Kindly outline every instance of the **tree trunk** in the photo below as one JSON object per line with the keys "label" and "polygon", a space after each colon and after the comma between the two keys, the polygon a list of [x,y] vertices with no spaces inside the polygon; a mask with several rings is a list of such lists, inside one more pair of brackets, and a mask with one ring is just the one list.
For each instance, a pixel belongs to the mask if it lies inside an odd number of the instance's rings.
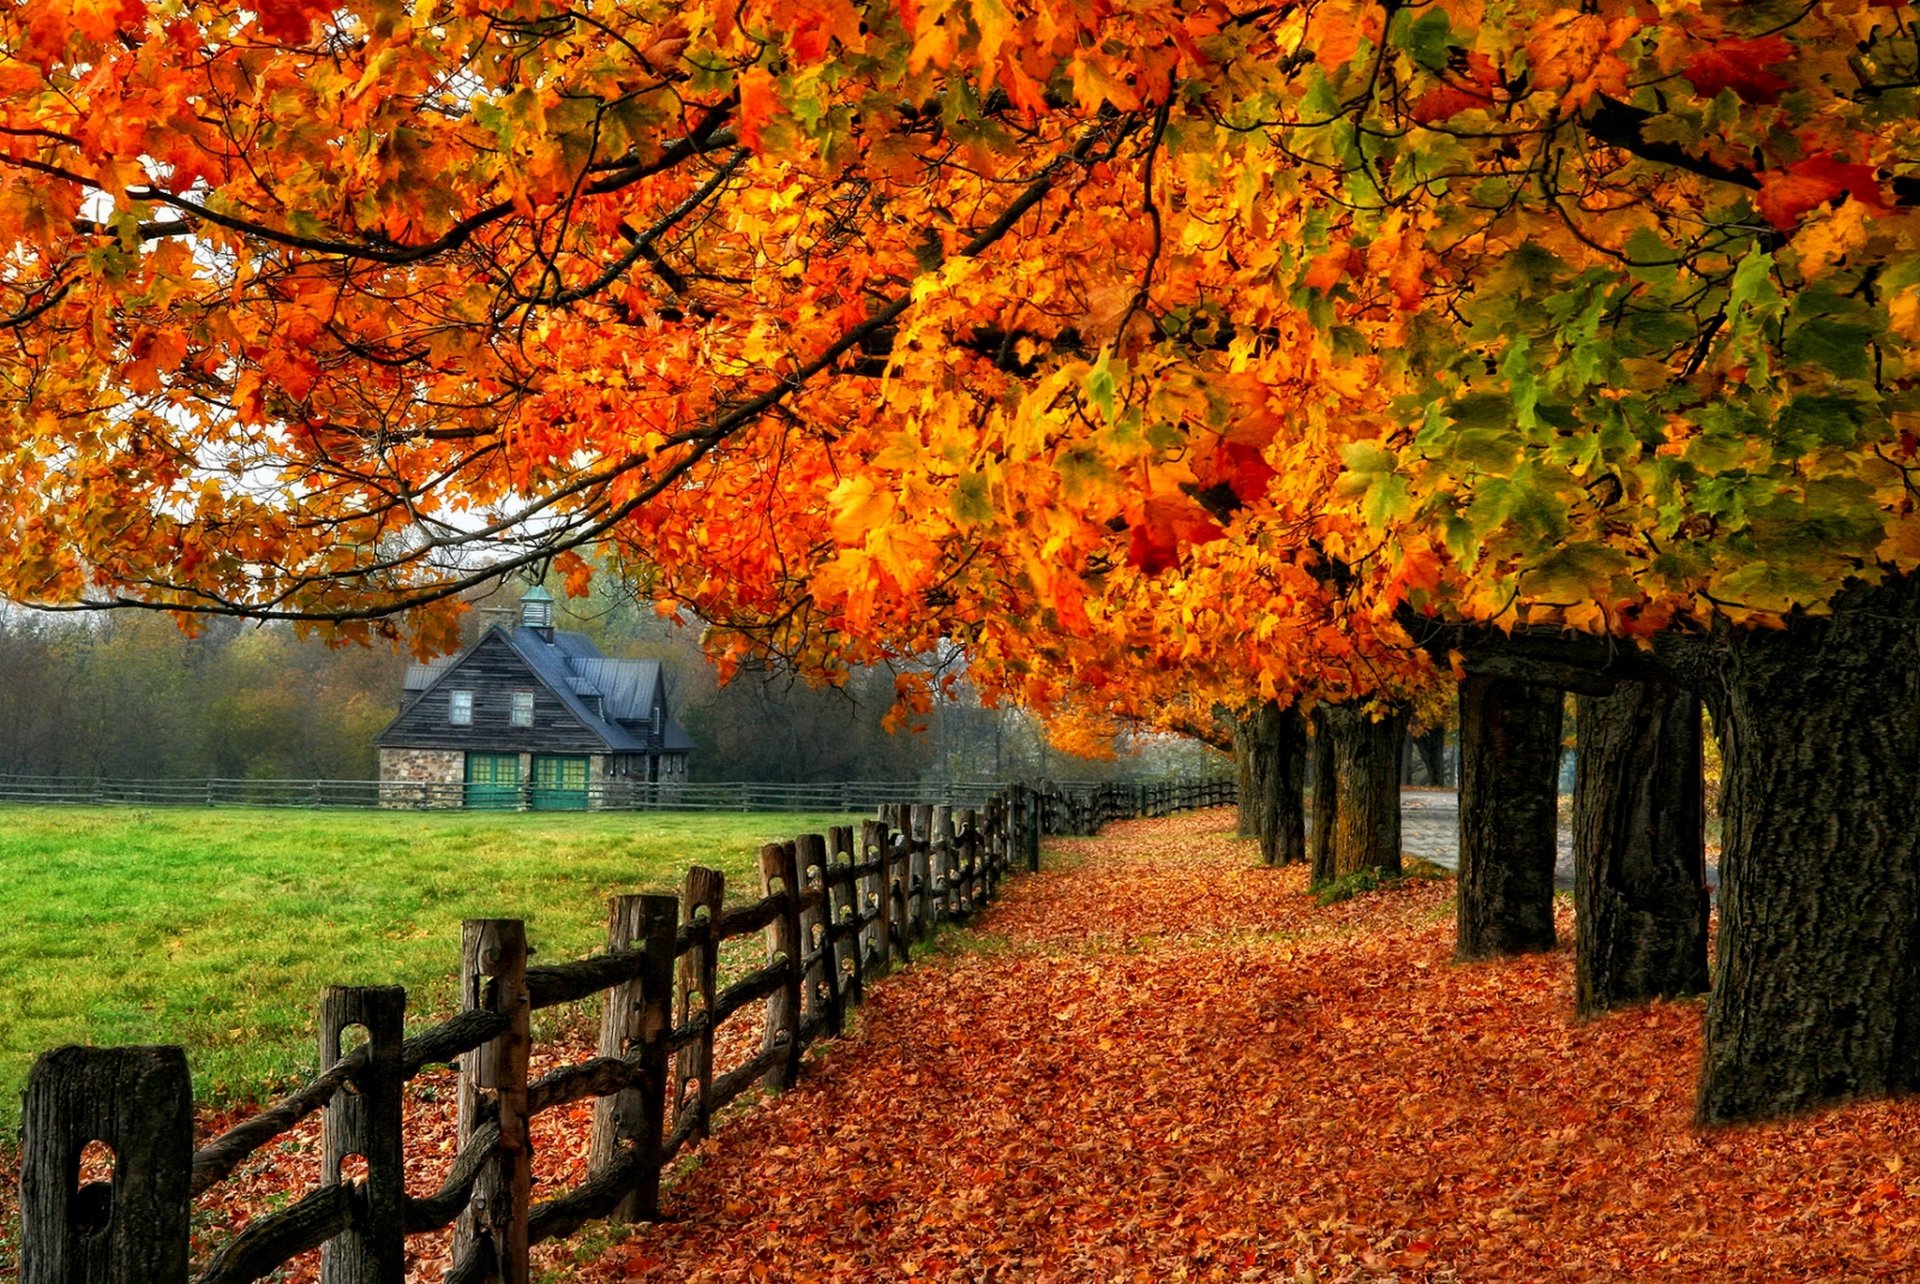
{"label": "tree trunk", "polygon": [[1705,879],[1701,715],[1698,697],[1668,685],[1626,682],[1613,695],[1577,697],[1578,772],[1573,813],[1576,878],[1576,990],[1578,1014],[1585,1019],[1636,1002],[1704,992],[1708,985],[1707,938],[1709,895]]}
{"label": "tree trunk", "polygon": [[1729,630],[1719,638],[1717,677],[1707,691],[1722,744],[1724,781],[1720,932],[1714,989],[1708,1006],[1697,1116],[1703,1124],[1772,1117],[1854,1097],[1920,1088],[1920,794],[1913,775],[1920,760],[1920,579],[1844,592],[1829,618],[1793,620],[1785,630]]}
{"label": "tree trunk", "polygon": [[1237,799],[1236,836],[1242,838],[1257,837],[1259,832],[1256,817],[1258,803],[1251,774],[1251,730],[1252,714],[1235,718],[1233,725],[1233,753],[1237,784]]}
{"label": "tree trunk", "polygon": [[1334,736],[1329,717],[1329,706],[1321,705],[1312,713],[1313,737],[1311,746],[1313,779],[1310,884],[1318,887],[1334,879],[1334,838],[1336,826],[1338,792],[1336,782]]}
{"label": "tree trunk", "polygon": [[1269,866],[1305,860],[1303,753],[1305,748],[1305,722],[1297,707],[1282,708],[1270,700],[1258,706],[1244,722],[1244,737],[1248,746],[1249,779],[1256,835],[1260,839],[1263,861]]}
{"label": "tree trunk", "polygon": [[1553,948],[1555,942],[1552,901],[1557,850],[1557,801],[1563,698],[1560,690],[1471,674],[1460,683],[1461,762],[1457,958],[1471,960]]}
{"label": "tree trunk", "polygon": [[1396,874],[1401,870],[1401,835],[1398,781],[1401,751],[1407,723],[1405,712],[1397,711],[1377,720],[1355,705],[1331,705],[1324,708],[1324,727],[1331,732],[1335,816],[1331,825],[1330,876],[1335,879],[1370,867]]}

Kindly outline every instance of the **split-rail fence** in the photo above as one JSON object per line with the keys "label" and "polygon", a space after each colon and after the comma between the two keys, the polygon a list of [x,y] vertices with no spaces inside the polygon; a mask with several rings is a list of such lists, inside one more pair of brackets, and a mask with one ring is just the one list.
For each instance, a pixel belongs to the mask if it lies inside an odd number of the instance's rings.
{"label": "split-rail fence", "polygon": [[[36,1062],[25,1097],[22,1182],[22,1284],[244,1284],[318,1247],[324,1284],[399,1284],[405,1277],[405,1238],[456,1227],[449,1282],[526,1284],[530,1244],[568,1235],[595,1219],[646,1220],[659,1216],[662,1173],[686,1145],[709,1135],[718,1112],[757,1085],[779,1092],[795,1083],[809,1042],[841,1033],[848,1009],[942,922],[964,920],[989,902],[1015,869],[1038,870],[1042,833],[1091,833],[1111,819],[1232,803],[1231,781],[1105,787],[1080,795],[1016,786],[979,809],[891,804],[878,818],[762,848],[758,901],[726,909],[723,874],[697,866],[687,871],[682,894],[612,897],[606,953],[558,965],[531,966],[523,921],[479,918],[464,922],[459,1014],[407,1038],[402,987],[329,987],[318,1005],[322,1073],[307,1085],[196,1149],[188,1063],[181,1047],[59,1048]],[[321,1111],[322,1183],[288,1207],[254,1220],[195,1267],[188,1238],[193,1202],[315,1111]],[[430,1065],[456,1064],[458,1151],[437,1193],[413,1197],[404,1189],[403,1086]],[[530,1121],[543,1111],[591,1098],[595,1101],[587,1178],[567,1193],[532,1203]],[[529,1078],[531,1013],[605,997],[597,1057]],[[765,1013],[760,1051],[724,1074],[715,1074],[715,1031],[757,1003]],[[722,989],[717,972],[723,942],[763,935],[766,963]],[[82,1155],[97,1141],[114,1152],[111,1180],[81,1183]],[[365,1040],[342,1052],[355,1026]]]}

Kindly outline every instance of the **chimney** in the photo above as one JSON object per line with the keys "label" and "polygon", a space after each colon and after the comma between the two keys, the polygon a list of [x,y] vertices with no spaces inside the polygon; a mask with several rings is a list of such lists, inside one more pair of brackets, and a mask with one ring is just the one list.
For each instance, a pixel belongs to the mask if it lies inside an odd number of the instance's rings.
{"label": "chimney", "polygon": [[539,632],[547,642],[551,643],[553,639],[552,612],[554,598],[541,586],[536,584],[523,595],[520,602],[521,626]]}

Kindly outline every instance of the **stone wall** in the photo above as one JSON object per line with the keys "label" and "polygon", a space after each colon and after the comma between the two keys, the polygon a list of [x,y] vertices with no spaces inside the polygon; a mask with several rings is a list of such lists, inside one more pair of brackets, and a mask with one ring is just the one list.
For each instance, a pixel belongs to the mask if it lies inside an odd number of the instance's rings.
{"label": "stone wall", "polygon": [[403,748],[382,748],[379,752],[381,806],[391,808],[458,808],[464,806],[465,752],[460,750]]}

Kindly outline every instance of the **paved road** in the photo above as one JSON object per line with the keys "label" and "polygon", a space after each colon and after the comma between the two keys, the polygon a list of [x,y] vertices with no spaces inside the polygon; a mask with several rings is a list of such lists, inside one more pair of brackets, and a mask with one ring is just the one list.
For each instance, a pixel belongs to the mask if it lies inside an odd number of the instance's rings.
{"label": "paved road", "polygon": [[[1454,790],[1402,790],[1402,845],[1405,853],[1418,856],[1450,869],[1458,869],[1458,799]],[[1556,886],[1563,890],[1572,890],[1574,869],[1571,827],[1563,821],[1559,826]],[[1717,866],[1709,864],[1707,878],[1710,887],[1717,887]]]}
{"label": "paved road", "polygon": [[[1458,868],[1458,801],[1456,792],[1436,790],[1402,791],[1402,845],[1405,853],[1421,857],[1450,869]],[[1574,869],[1570,826],[1563,822],[1559,828],[1556,885],[1564,890],[1572,889]]]}

